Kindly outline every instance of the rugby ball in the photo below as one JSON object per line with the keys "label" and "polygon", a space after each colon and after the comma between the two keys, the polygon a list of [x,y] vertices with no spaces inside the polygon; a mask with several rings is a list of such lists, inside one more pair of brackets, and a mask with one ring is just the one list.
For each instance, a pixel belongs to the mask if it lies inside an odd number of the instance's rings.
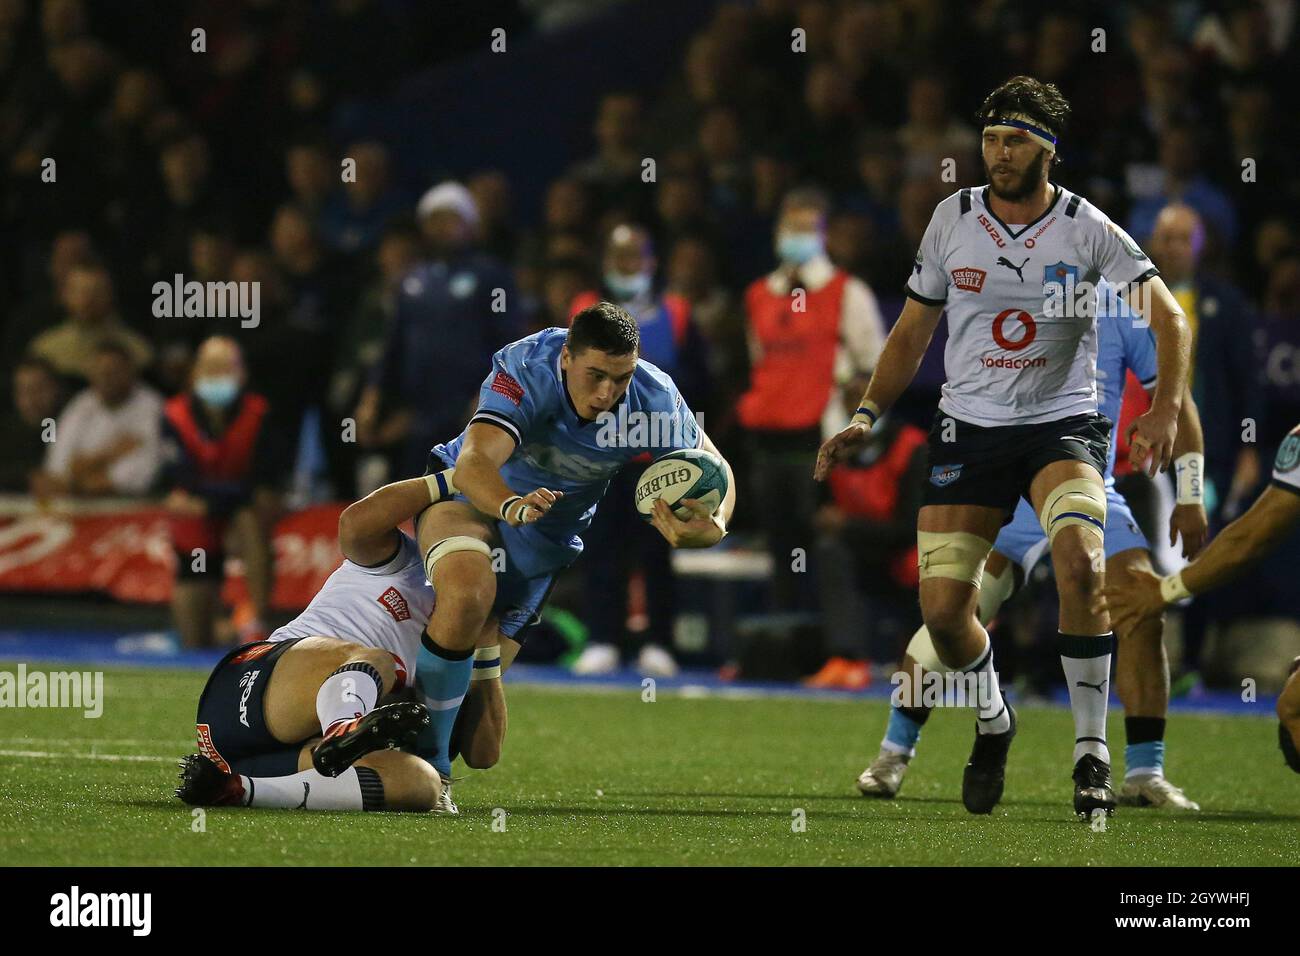
{"label": "rugby ball", "polygon": [[635,507],[644,520],[649,520],[657,500],[661,498],[672,508],[678,519],[687,520],[693,515],[688,507],[672,507],[682,499],[698,499],[710,508],[711,513],[716,513],[727,493],[728,485],[726,469],[719,457],[700,449],[674,451],[661,457],[644,470],[637,482],[635,492]]}

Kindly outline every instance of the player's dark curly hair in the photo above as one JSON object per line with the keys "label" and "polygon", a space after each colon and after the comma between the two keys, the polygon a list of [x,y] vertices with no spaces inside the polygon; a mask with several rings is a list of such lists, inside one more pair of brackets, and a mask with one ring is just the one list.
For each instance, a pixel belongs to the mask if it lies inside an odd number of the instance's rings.
{"label": "player's dark curly hair", "polygon": [[975,114],[976,123],[982,128],[997,119],[1015,113],[1022,113],[1033,118],[1035,122],[1058,137],[1062,135],[1069,119],[1072,108],[1055,84],[1042,82],[1030,76],[1018,75],[1007,80],[988,95]]}
{"label": "player's dark curly hair", "polygon": [[578,355],[590,347],[617,356],[636,353],[639,348],[639,330],[636,321],[626,310],[609,301],[601,301],[580,311],[572,320],[566,341],[566,345],[571,355]]}

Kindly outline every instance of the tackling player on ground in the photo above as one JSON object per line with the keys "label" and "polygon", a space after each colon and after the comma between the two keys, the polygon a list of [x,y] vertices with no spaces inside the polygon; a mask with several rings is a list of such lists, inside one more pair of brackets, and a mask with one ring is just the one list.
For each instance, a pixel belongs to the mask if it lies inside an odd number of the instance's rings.
{"label": "tackling player on ground", "polygon": [[[1169,669],[1163,641],[1163,616],[1157,615],[1138,622],[1114,622],[1117,641],[1116,688],[1125,710],[1125,782],[1119,799],[1122,803],[1195,810],[1200,807],[1164,777],[1164,736],[1169,694]],[[920,671],[941,671],[929,634],[923,625],[910,641],[901,666],[902,683],[891,699],[889,723],[877,757],[859,777],[856,786],[866,796],[890,799],[897,795],[931,708],[907,688],[920,688]],[[1104,301],[1110,303],[1098,317],[1097,381],[1100,413],[1117,423],[1127,374],[1130,369],[1149,393],[1154,387],[1157,373],[1155,346],[1149,330],[1106,288]],[[1045,552],[1048,540],[1032,510],[1022,499],[1011,523],[1001,530],[985,568],[978,599],[979,621],[987,627]],[[1183,400],[1174,451],[1179,500],[1170,519],[1170,544],[1182,538],[1184,558],[1193,558],[1203,545],[1208,524],[1203,502],[1203,440],[1197,409],[1189,393]],[[1113,481],[1117,425],[1112,430],[1105,478],[1107,505],[1104,546],[1108,582],[1152,569],[1150,546]],[[1103,715],[1091,704],[1110,691],[1107,677],[1097,682],[1075,679],[1068,688],[1075,719],[1076,740],[1106,737]]]}
{"label": "tackling player on ground", "polygon": [[[929,475],[918,523],[921,610],[938,658],[946,670],[974,674],[982,690],[974,745],[963,776],[963,803],[971,813],[989,813],[1002,797],[1007,755],[1016,730],[1015,715],[1000,693],[989,638],[976,613],[985,564],[996,537],[1022,497],[1030,502],[1048,539],[1060,595],[1059,646],[1068,678],[1095,684],[1107,675],[1113,638],[1106,614],[1093,608],[1101,584],[1106,502],[1104,479],[1111,423],[1097,413],[1095,291],[1091,310],[1051,309],[1048,302],[1073,301],[1077,287],[1104,279],[1129,290],[1127,300],[1149,323],[1156,340],[1159,375],[1152,408],[1136,420],[1135,456],[1153,468],[1168,468],[1188,375],[1190,336],[1186,320],[1149,259],[1102,211],[1047,178],[1070,107],[1055,87],[1021,75],[992,91],[979,110],[987,187],[962,189],[939,204],[923,238],[907,288],[908,300],[890,334],[860,407],[849,426],[822,445],[814,475],[821,481],[838,458],[861,444],[880,413],[894,404],[914,376],[942,314],[948,314],[947,376],[929,442]],[[1079,740],[1074,775],[1076,813],[1113,808],[1108,751],[1103,741]],[[1105,698],[1099,694],[1093,721],[1104,726]]]}
{"label": "tackling player on ground", "polygon": [[435,603],[415,543],[397,527],[446,494],[445,475],[391,483],[346,508],[339,519],[339,546],[345,557],[302,614],[267,638],[232,650],[213,670],[198,704],[197,729],[200,753],[184,759],[178,796],[189,804],[321,809],[410,810],[448,809],[449,800],[430,761],[386,748],[415,747],[418,733],[431,723],[424,705],[397,697],[413,677],[422,633]]}
{"label": "tackling player on ground", "polygon": [[[1262,560],[1300,524],[1300,424],[1279,445],[1270,484],[1245,514],[1224,528],[1195,560],[1181,571],[1161,578],[1148,569],[1106,584],[1103,597],[1117,626],[1137,627],[1161,615],[1166,607],[1226,584]],[[1291,663],[1290,676],[1277,700],[1279,746],[1289,767],[1300,774],[1300,657]]]}

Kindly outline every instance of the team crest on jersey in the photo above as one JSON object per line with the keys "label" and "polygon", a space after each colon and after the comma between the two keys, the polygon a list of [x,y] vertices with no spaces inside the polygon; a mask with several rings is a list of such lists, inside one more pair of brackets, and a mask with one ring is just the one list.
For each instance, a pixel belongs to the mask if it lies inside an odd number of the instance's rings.
{"label": "team crest on jersey", "polygon": [[961,267],[951,271],[953,283],[960,290],[977,293],[981,292],[987,274],[985,270],[972,267]]}
{"label": "team crest on jersey", "polygon": [[1072,284],[1078,285],[1079,277],[1079,266],[1067,264],[1062,261],[1045,266],[1043,280],[1044,292],[1049,285],[1055,285],[1064,288]]}
{"label": "team crest on jersey", "polygon": [[950,484],[959,478],[963,465],[961,464],[949,464],[947,465],[936,465],[932,470],[930,478],[931,483],[938,487],[943,487]]}
{"label": "team crest on jersey", "polygon": [[520,405],[524,392],[522,385],[514,378],[504,371],[498,371],[491,384],[491,390],[504,396],[517,406]]}
{"label": "team crest on jersey", "polygon": [[395,587],[389,586],[376,600],[390,613],[394,620],[400,623],[410,619],[409,607],[405,598]]}
{"label": "team crest on jersey", "polygon": [[1274,466],[1276,471],[1283,473],[1294,470],[1300,465],[1300,429],[1287,436],[1279,447]]}

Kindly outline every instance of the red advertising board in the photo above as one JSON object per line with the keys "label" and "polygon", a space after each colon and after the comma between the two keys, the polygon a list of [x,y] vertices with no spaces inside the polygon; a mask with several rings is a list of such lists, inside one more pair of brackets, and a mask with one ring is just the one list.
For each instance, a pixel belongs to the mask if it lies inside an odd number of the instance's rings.
{"label": "red advertising board", "polygon": [[[0,510],[0,592],[63,593],[99,592],[132,603],[164,603],[171,597],[175,558],[168,534],[167,513],[158,507],[78,504],[74,509],[35,510],[29,506]],[[337,548],[337,522],[344,505],[331,503],[288,514],[278,522],[274,531],[275,578],[271,604],[280,611],[303,609],[343,558]],[[224,599],[232,606],[245,596],[241,562],[234,556],[227,559]]]}

